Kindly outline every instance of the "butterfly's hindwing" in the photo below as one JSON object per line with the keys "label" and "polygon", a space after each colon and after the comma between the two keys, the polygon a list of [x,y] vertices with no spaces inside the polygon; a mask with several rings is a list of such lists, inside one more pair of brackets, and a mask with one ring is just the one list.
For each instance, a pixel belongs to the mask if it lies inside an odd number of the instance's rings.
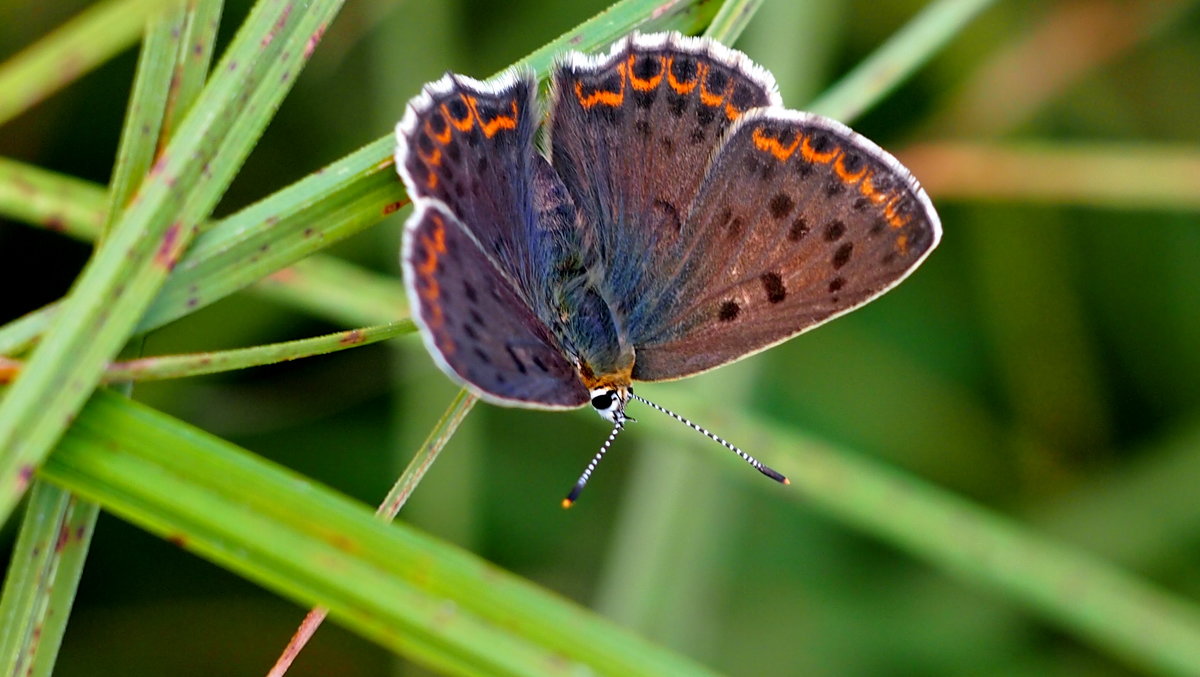
{"label": "butterfly's hindwing", "polygon": [[406,227],[403,261],[411,310],[429,350],[444,371],[482,397],[497,404],[553,408],[575,408],[588,402],[588,393],[579,380],[575,366],[568,361],[556,339],[481,249],[449,208],[435,200],[419,201]]}

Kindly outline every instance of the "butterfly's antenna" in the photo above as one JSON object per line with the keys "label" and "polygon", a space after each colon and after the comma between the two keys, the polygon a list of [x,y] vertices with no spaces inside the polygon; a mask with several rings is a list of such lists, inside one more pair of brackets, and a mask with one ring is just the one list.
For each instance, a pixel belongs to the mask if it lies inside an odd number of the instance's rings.
{"label": "butterfly's antenna", "polygon": [[669,416],[727,448],[764,475],[776,481],[786,485],[791,483],[785,476],[756,459],[736,446],[684,417],[677,414],[638,395],[630,392],[630,396],[638,401],[655,409]]}
{"label": "butterfly's antenna", "polygon": [[566,509],[571,507],[578,497],[590,479],[591,475],[606,453],[617,436],[624,428],[625,420],[619,420],[606,440],[588,464],[568,495],[562,502],[562,507]]}

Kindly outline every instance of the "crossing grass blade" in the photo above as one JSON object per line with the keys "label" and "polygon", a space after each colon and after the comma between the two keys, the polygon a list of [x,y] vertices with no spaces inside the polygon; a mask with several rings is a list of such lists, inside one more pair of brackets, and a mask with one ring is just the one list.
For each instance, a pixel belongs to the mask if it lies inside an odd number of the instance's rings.
{"label": "crossing grass blade", "polygon": [[52,672],[75,594],[98,512],[98,505],[80,499],[65,489],[37,480],[33,486],[4,584],[0,605],[0,667],[5,675],[28,675],[34,677],[48,677]]}

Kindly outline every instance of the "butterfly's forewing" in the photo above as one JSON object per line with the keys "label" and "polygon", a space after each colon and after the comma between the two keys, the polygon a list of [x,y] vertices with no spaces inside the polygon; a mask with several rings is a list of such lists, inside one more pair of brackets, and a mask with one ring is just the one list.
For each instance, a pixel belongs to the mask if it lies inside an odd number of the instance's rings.
{"label": "butterfly's forewing", "polygon": [[642,380],[672,379],[707,370],[770,346],[864,304],[898,283],[924,259],[940,238],[940,224],[928,197],[906,169],[879,147],[839,123],[815,115],[774,108],[751,112],[737,122],[714,158],[690,211],[675,255],[656,264],[654,271],[672,281],[647,313],[656,320],[631,337],[637,350],[633,377]]}
{"label": "butterfly's forewing", "polygon": [[406,225],[403,263],[411,310],[429,350],[444,371],[483,398],[498,404],[553,408],[575,408],[588,402],[589,395],[554,337],[467,232],[460,220],[441,202],[432,199],[419,201]]}
{"label": "butterfly's forewing", "polygon": [[552,79],[553,102],[548,127],[551,162],[579,208],[587,240],[588,266],[594,272],[600,288],[628,327],[646,322],[642,301],[656,295],[669,280],[659,277],[655,268],[675,245],[710,158],[727,127],[746,110],[779,102],[772,77],[740,54],[710,41],[664,33],[649,35],[634,35],[617,43],[608,54],[591,57],[571,53],[557,66]]}
{"label": "butterfly's forewing", "polygon": [[397,128],[396,165],[413,200],[438,199],[470,230],[484,252],[517,286],[521,293],[539,289],[543,281],[535,256],[540,250],[536,243],[537,225],[534,191],[535,161],[534,136],[540,116],[536,105],[536,85],[531,75],[511,71],[486,83],[451,73],[428,85],[411,102]]}

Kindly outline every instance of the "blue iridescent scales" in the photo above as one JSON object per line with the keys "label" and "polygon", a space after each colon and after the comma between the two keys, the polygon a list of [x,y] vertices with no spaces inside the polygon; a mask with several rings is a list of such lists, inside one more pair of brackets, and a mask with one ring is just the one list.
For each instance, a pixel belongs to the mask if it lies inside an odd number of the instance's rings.
{"label": "blue iridescent scales", "polygon": [[[572,500],[626,421],[633,381],[668,380],[696,374],[758,352],[867,303],[908,276],[937,244],[942,229],[929,199],[909,172],[884,150],[834,120],[783,108],[772,76],[741,53],[708,40],[662,33],[627,36],[602,55],[563,54],[553,72],[541,152],[536,141],[541,114],[533,75],[514,71],[485,82],[451,74],[425,86],[397,125],[396,166],[415,204],[406,226],[402,260],[412,313],[431,356],[448,375],[493,404],[553,409],[580,407],[589,402],[615,429],[568,499]],[[713,434],[652,404],[733,450],[765,474],[783,482],[784,477]]]}

